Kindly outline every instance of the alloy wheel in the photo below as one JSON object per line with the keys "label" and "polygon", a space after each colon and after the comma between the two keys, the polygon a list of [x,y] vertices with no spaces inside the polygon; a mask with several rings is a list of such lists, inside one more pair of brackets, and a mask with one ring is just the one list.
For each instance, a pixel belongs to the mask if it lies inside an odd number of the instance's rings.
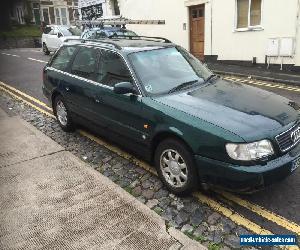
{"label": "alloy wheel", "polygon": [[63,126],[67,126],[68,121],[68,117],[67,110],[64,104],[61,100],[59,100],[56,105],[56,111],[57,117],[59,121]]}
{"label": "alloy wheel", "polygon": [[182,156],[175,150],[171,149],[168,149],[162,152],[160,159],[160,166],[163,176],[167,182],[167,183],[173,187],[178,188],[182,187],[186,184],[188,176],[188,169],[186,164]]}

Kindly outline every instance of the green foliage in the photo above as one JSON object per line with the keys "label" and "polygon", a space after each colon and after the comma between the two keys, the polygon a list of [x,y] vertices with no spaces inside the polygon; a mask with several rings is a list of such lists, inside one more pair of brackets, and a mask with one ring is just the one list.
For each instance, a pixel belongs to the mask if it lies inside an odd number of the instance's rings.
{"label": "green foliage", "polygon": [[35,25],[14,25],[16,26],[12,26],[10,30],[6,31],[0,31],[0,38],[7,38],[14,37],[12,38],[30,37],[41,37],[41,32],[39,27]]}

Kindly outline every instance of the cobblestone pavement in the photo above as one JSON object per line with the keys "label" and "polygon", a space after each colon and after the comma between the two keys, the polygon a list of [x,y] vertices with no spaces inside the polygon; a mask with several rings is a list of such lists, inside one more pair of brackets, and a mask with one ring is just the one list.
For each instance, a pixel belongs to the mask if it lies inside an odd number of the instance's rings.
{"label": "cobblestone pavement", "polygon": [[[18,115],[23,119],[27,121],[51,138],[66,149],[89,164],[95,169],[103,174],[137,198],[140,202],[144,203],[165,219],[167,226],[173,226],[184,232],[190,237],[200,242],[210,249],[240,249],[239,240],[239,235],[251,233],[244,228],[233,223],[232,221],[216,212],[207,206],[197,201],[192,197],[178,197],[168,192],[163,186],[159,179],[145,170],[137,166],[132,162],[119,156],[93,141],[81,135],[77,132],[71,133],[66,133],[62,131],[57,122],[53,119],[44,115],[23,103],[12,98],[5,93],[0,91],[0,107],[6,111],[9,115]],[[245,249],[257,249],[255,248],[242,248]],[[272,248],[259,248],[262,249],[274,249]]]}

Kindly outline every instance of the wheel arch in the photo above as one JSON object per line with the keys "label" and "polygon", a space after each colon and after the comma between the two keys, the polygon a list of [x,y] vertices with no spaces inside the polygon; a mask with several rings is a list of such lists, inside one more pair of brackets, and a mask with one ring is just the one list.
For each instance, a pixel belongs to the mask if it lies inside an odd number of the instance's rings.
{"label": "wheel arch", "polygon": [[54,112],[55,112],[54,101],[57,96],[61,95],[62,97],[62,95],[58,90],[54,90],[51,95],[51,105]]}
{"label": "wheel arch", "polygon": [[161,131],[154,135],[154,136],[151,141],[151,162],[155,161],[154,160],[155,152],[158,145],[163,141],[168,139],[172,139],[176,140],[180,142],[193,154],[194,151],[192,149],[189,145],[183,138],[179,133],[177,133],[174,131],[166,130],[168,131]]}

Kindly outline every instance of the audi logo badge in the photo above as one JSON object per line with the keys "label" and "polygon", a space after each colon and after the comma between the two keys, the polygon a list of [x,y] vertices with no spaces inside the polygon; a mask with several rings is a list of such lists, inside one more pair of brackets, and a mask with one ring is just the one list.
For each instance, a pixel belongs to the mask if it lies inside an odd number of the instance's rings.
{"label": "audi logo badge", "polygon": [[291,139],[294,143],[298,141],[300,138],[300,128],[299,126],[296,130],[291,133]]}

